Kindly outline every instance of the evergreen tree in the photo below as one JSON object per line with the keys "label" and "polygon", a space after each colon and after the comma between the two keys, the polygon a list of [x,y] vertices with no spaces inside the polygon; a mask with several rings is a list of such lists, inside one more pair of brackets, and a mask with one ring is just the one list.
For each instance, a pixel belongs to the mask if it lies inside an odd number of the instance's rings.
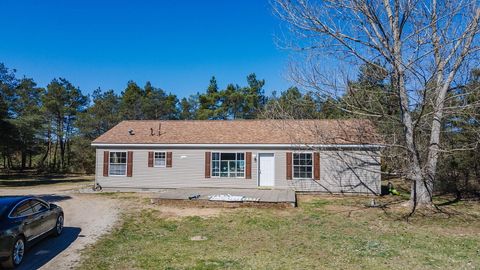
{"label": "evergreen tree", "polygon": [[243,107],[245,102],[245,98],[243,90],[237,85],[229,84],[225,90],[221,91],[220,95],[221,97],[221,111],[222,119],[239,119],[243,118]]}
{"label": "evergreen tree", "polygon": [[182,99],[179,105],[180,109],[179,115],[179,119],[184,120],[189,120],[196,119],[197,112],[198,108],[198,99],[199,95],[198,93],[195,95],[193,95],[188,98],[182,98]]}
{"label": "evergreen tree", "polygon": [[163,89],[152,87],[148,81],[144,89],[145,95],[143,99],[143,103],[142,108],[144,118],[150,120],[169,120],[178,118],[178,113],[177,106],[178,100],[176,95],[171,94],[167,94]]}
{"label": "evergreen tree", "polygon": [[27,157],[29,157],[29,162],[28,167],[32,167],[32,155],[36,153],[40,150],[40,143],[37,135],[41,130],[44,119],[41,114],[41,99],[44,94],[44,89],[37,87],[36,83],[31,79],[23,78],[25,79],[20,80],[19,85],[15,88],[16,98],[13,107],[14,118],[11,122],[15,127],[17,136],[18,144],[17,146],[20,151],[21,161],[21,169],[25,169],[27,166]]}
{"label": "evergreen tree", "polygon": [[120,113],[120,97],[112,90],[103,92],[98,88],[92,93],[92,104],[84,112],[80,113],[78,119],[75,123],[79,130],[80,134],[89,140],[93,140],[107,131],[117,124],[122,120]]}
{"label": "evergreen tree", "polygon": [[145,118],[143,111],[143,103],[145,94],[144,90],[139,87],[135,82],[129,81],[127,84],[127,88],[122,92],[121,96],[122,96],[120,108],[120,113],[123,119],[128,120],[141,120]]}
{"label": "evergreen tree", "polygon": [[319,105],[311,93],[302,94],[297,87],[291,87],[284,92],[283,91],[278,99],[275,95],[266,103],[266,111],[271,111],[275,113],[270,113],[271,117],[280,119],[284,118],[305,119],[314,119],[318,117],[319,113]]}
{"label": "evergreen tree", "polygon": [[247,76],[248,87],[244,88],[244,97],[245,101],[243,107],[243,118],[248,119],[253,119],[257,118],[258,114],[262,111],[266,101],[264,94],[263,85],[264,87],[265,81],[263,80],[258,80],[255,74],[253,73]]}
{"label": "evergreen tree", "polygon": [[221,96],[218,90],[218,86],[215,77],[213,76],[210,81],[210,83],[205,94],[199,95],[199,108],[197,114],[197,119],[203,120],[208,119],[221,119],[222,117],[220,105],[221,107]]}
{"label": "evergreen tree", "polygon": [[3,167],[8,169],[12,167],[12,155],[15,150],[14,146],[18,144],[16,128],[10,121],[12,116],[12,108],[15,97],[15,87],[17,86],[18,82],[15,76],[15,70],[8,69],[3,63],[0,63],[0,145],[3,158]]}
{"label": "evergreen tree", "polygon": [[[88,98],[82,94],[80,90],[65,79],[55,79],[47,86],[47,90],[43,98],[43,109],[49,122],[48,127],[48,145],[46,152],[46,157],[49,153],[53,153],[53,161],[51,164],[51,169],[64,171],[68,167],[70,159],[70,140],[75,130],[73,125],[79,113],[84,110],[88,103]],[[55,140],[54,149],[51,149],[52,138]]]}
{"label": "evergreen tree", "polygon": [[92,103],[84,112],[80,113],[78,118],[75,124],[79,131],[72,141],[72,152],[76,154],[72,158],[72,170],[79,172],[94,173],[95,165],[95,151],[90,145],[92,141],[113,127],[121,121],[120,108],[120,97],[111,90],[104,92],[97,88],[92,95]]}
{"label": "evergreen tree", "polygon": [[212,79],[211,77],[209,85],[207,89],[207,94],[214,94],[218,92],[218,87],[217,82],[215,76],[212,76]]}

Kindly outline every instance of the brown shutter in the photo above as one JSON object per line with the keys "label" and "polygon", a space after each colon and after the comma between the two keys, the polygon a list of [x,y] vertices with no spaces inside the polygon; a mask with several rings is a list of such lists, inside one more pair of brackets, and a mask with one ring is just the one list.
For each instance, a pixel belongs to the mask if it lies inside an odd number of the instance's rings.
{"label": "brown shutter", "polygon": [[104,151],[103,166],[103,175],[104,177],[108,177],[109,173],[109,151]]}
{"label": "brown shutter", "polygon": [[133,153],[132,151],[128,151],[127,154],[127,177],[132,177],[133,163]]}
{"label": "brown shutter", "polygon": [[148,152],[148,167],[153,167],[154,159],[154,152]]}
{"label": "brown shutter", "polygon": [[245,174],[245,178],[247,179],[251,179],[252,178],[251,174],[252,170],[252,152],[246,152],[245,161],[246,165],[245,170],[246,170]]}
{"label": "brown shutter", "polygon": [[172,167],[172,152],[167,152],[166,161],[166,167]]}
{"label": "brown shutter", "polygon": [[315,152],[314,155],[314,162],[313,166],[314,172],[314,179],[316,180],[320,180],[320,154],[319,152]]}
{"label": "brown shutter", "polygon": [[205,178],[210,178],[211,176],[210,170],[211,164],[211,152],[205,152]]}
{"label": "brown shutter", "polygon": [[286,179],[288,180],[292,180],[292,152],[287,152],[286,155]]}

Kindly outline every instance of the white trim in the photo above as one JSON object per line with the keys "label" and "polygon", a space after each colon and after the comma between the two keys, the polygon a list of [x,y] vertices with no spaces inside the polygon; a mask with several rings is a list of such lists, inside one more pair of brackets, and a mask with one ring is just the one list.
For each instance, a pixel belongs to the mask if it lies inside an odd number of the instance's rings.
{"label": "white trim", "polygon": [[[257,187],[264,187],[260,185],[260,172],[259,174],[260,168],[260,155],[263,154],[273,154],[274,162],[273,172],[274,178],[274,183],[271,187],[275,187],[276,185],[276,173],[275,175],[276,167],[275,169],[276,163],[276,157],[275,152],[273,152],[261,151],[256,153],[257,162]],[[270,186],[263,186],[265,187],[269,187]]]}
{"label": "white trim", "polygon": [[[109,151],[108,164],[109,164],[108,171],[108,177],[125,177],[127,176],[128,164],[128,151]],[[115,153],[118,152],[125,153],[126,155],[125,172],[125,174],[121,175],[117,174],[113,175],[111,175],[110,170],[111,170],[111,166],[110,157],[111,153]],[[122,163],[117,163],[117,165],[120,164]]]}
{"label": "white trim", "polygon": [[273,148],[360,148],[364,149],[373,148],[382,148],[386,146],[378,144],[158,144],[154,143],[150,144],[142,143],[135,144],[127,143],[91,143],[91,146],[102,147],[157,147],[180,148],[233,148],[231,147],[240,148],[254,148],[258,147]]}
{"label": "white trim", "polygon": [[[230,151],[222,152],[217,150],[213,150],[212,152],[211,150],[210,165],[210,177],[216,179],[246,179],[246,152],[234,152]],[[220,169],[219,174],[219,176],[213,176],[213,153],[219,153],[219,167],[221,164],[221,154],[224,153],[234,153],[236,158],[235,161],[237,161],[237,154],[239,153],[243,153],[244,157],[244,168],[243,177],[222,177],[221,174],[221,169],[219,168]],[[237,174],[237,171],[234,172]],[[230,172],[227,173],[230,174]]]}
{"label": "white trim", "polygon": [[[153,167],[160,168],[166,168],[167,160],[167,152],[165,151],[154,151],[153,154]],[[161,166],[162,165],[155,165],[155,158],[156,160],[155,155],[157,153],[164,153],[164,155],[165,165]]]}
{"label": "white trim", "polygon": [[[292,159],[291,163],[292,169],[292,180],[313,180],[314,178],[314,172],[315,168],[314,163],[314,152],[310,151],[295,151],[297,152],[292,152]],[[295,167],[294,162],[294,155],[296,154],[311,154],[312,163],[311,168],[312,166],[312,177],[310,178],[298,177],[294,177],[295,173],[294,168]],[[296,165],[299,166],[306,166],[304,165]]]}

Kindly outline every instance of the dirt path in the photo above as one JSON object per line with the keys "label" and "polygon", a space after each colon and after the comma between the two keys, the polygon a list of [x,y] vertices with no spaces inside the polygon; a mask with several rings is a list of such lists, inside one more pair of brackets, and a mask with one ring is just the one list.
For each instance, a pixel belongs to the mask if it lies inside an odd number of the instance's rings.
{"label": "dirt path", "polygon": [[72,185],[53,185],[51,186],[39,186],[27,188],[0,188],[0,195],[25,195],[30,194],[38,195],[48,201],[58,204],[63,208],[65,215],[65,229],[63,234],[57,238],[51,237],[44,239],[27,252],[24,261],[19,269],[69,269],[74,267],[78,263],[80,256],[80,251],[87,246],[94,243],[100,236],[108,232],[117,222],[123,208],[118,200],[112,199],[105,196],[88,194],[80,194],[74,191],[79,187]]}

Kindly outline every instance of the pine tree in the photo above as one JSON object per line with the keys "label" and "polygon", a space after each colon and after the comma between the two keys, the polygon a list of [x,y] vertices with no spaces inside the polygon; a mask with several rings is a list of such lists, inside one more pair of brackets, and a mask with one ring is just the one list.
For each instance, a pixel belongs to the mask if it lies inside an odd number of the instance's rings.
{"label": "pine tree", "polygon": [[139,87],[135,82],[129,81],[127,84],[127,88],[122,92],[121,96],[122,96],[120,108],[120,113],[123,119],[128,120],[140,120],[145,119],[144,114],[142,109],[143,105],[143,99],[145,95],[144,90]]}

